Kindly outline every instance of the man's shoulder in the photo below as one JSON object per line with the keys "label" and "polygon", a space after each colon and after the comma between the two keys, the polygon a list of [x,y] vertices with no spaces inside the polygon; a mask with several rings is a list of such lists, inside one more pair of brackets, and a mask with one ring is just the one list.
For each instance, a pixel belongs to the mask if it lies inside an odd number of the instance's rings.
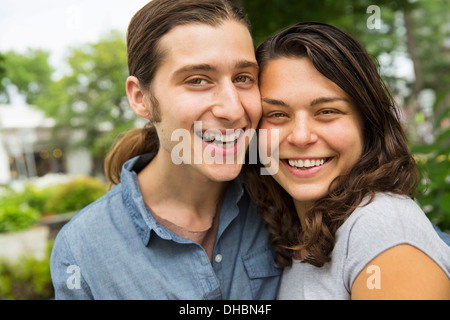
{"label": "man's shoulder", "polygon": [[123,211],[124,205],[120,190],[122,186],[118,185],[103,196],[87,206],[77,213],[60,231],[67,239],[75,240],[81,236],[85,237],[90,234],[101,232],[107,222],[111,219],[111,215],[113,215],[119,211]]}

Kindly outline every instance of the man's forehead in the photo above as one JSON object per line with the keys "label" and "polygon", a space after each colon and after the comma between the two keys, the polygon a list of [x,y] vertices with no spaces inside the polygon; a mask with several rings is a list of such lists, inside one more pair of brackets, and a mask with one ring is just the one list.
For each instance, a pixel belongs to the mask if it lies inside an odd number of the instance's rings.
{"label": "man's forehead", "polygon": [[163,63],[174,72],[183,72],[195,70],[212,71],[216,71],[225,68],[229,69],[232,68],[238,69],[247,68],[258,68],[255,56],[253,42],[249,32],[242,24],[235,22],[228,22],[216,27],[203,24],[193,24],[177,26],[168,33],[161,39],[160,48],[164,53],[164,59]]}

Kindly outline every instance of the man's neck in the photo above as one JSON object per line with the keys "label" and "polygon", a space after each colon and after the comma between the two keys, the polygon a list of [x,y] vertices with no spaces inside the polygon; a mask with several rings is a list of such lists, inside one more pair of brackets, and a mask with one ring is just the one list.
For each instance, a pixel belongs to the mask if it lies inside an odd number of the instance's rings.
{"label": "man's neck", "polygon": [[159,153],[155,157],[138,175],[138,179],[140,187],[145,203],[149,210],[160,217],[188,230],[202,230],[211,223],[218,210],[228,182],[218,182],[209,180],[203,176],[201,176],[188,165],[174,165],[170,160],[168,161]]}

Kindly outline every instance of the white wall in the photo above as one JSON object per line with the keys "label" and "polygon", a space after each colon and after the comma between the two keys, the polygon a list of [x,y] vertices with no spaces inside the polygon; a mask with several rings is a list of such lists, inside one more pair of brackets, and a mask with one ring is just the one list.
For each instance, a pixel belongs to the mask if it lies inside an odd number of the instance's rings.
{"label": "white wall", "polygon": [[0,186],[9,182],[11,178],[10,172],[9,161],[8,157],[3,141],[1,133],[0,134]]}
{"label": "white wall", "polygon": [[[89,175],[92,170],[92,161],[90,153],[87,149],[83,148],[70,148],[66,157],[67,173],[70,175]],[[70,139],[72,144],[75,145],[80,141],[86,138],[86,133],[82,130],[78,130],[71,133],[71,137]]]}
{"label": "white wall", "polygon": [[66,156],[67,173],[70,175],[87,175],[91,174],[92,167],[92,163],[90,154],[87,149],[79,149],[68,152]]}

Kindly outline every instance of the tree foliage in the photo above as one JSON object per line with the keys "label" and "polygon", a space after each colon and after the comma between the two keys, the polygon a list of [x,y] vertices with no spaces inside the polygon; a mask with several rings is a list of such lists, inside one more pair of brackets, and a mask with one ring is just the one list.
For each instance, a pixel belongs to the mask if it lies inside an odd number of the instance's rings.
{"label": "tree foliage", "polygon": [[34,104],[45,111],[47,115],[55,119],[58,127],[63,127],[77,130],[82,129],[85,133],[85,137],[81,142],[83,146],[88,148],[95,154],[100,154],[109,148],[116,133],[132,127],[135,119],[136,119],[127,101],[125,89],[125,81],[128,76],[124,35],[116,30],[106,35],[97,43],[89,43],[70,49],[67,59],[67,73],[60,79],[49,83],[47,93],[33,100]]}
{"label": "tree foliage", "polygon": [[[380,60],[380,72],[395,95],[403,111],[404,120],[413,150],[417,157],[419,166],[423,168],[419,194],[417,199],[434,223],[438,224],[442,229],[450,230],[450,157],[448,151],[450,147],[450,96],[449,92],[450,80],[450,1],[446,0],[400,0],[396,1],[384,0],[373,1],[369,0],[307,0],[297,1],[275,0],[236,0],[246,11],[252,23],[255,40],[257,46],[268,36],[290,25],[304,21],[320,21],[337,26],[349,32],[363,43],[376,62]],[[398,75],[398,57],[408,57],[413,65],[414,73],[412,78],[405,78]],[[371,14],[366,8],[375,3],[380,9],[381,27],[377,29],[368,29],[367,21]],[[422,101],[423,89],[436,95],[435,101]]]}
{"label": "tree foliage", "polygon": [[47,88],[51,81],[51,77],[54,70],[48,62],[49,52],[38,49],[33,49],[29,48],[25,53],[17,53],[13,51],[9,51],[0,57],[0,75],[1,79],[0,94],[0,102],[5,103],[9,103],[11,99],[9,91],[6,88],[11,85],[16,87],[19,93],[25,97],[27,103],[32,104],[40,97],[44,96],[48,93]]}

